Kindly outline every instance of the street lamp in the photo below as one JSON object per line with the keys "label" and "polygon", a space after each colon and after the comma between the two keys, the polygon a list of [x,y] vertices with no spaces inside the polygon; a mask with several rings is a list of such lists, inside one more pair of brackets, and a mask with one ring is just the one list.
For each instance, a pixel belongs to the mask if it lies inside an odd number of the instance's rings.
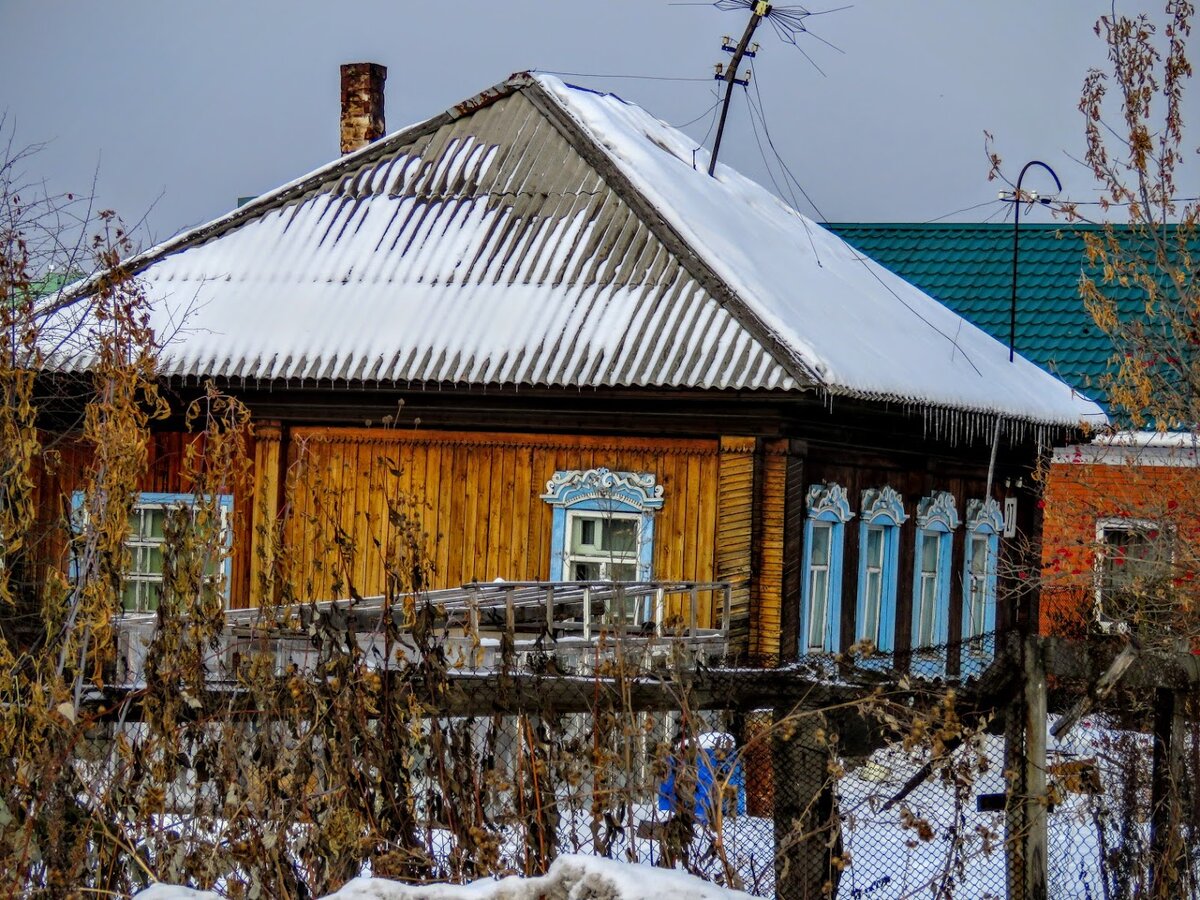
{"label": "street lamp", "polygon": [[[1012,288],[1010,310],[1010,351],[1009,355],[1010,363],[1014,361],[1016,324],[1018,277],[1019,234],[1020,210],[1023,198],[1021,186],[1024,175],[1032,166],[1038,166],[1046,170],[1054,180],[1058,191],[1062,191],[1062,185],[1054,171],[1046,164],[1037,160],[1031,160],[1021,170],[1014,190],[1009,197],[1009,192],[1001,192],[1000,199],[1015,202],[1012,265]],[[1031,192],[1029,201],[1048,205],[1053,198],[1047,197],[1039,197],[1036,192]]]}

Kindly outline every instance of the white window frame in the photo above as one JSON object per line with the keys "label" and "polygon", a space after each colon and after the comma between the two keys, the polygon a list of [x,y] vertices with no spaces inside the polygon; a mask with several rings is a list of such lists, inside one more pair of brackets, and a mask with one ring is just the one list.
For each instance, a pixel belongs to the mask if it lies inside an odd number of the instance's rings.
{"label": "white window frame", "polygon": [[[955,532],[960,526],[955,497],[947,491],[936,491],[923,498],[918,503],[914,544],[910,643],[912,672],[927,677],[939,677],[945,673],[949,635],[948,629],[951,589],[951,572]],[[921,639],[921,624],[926,583],[932,586],[931,600],[932,608],[928,610],[932,633],[926,646]],[[935,540],[937,551],[933,573],[923,573],[922,564],[924,540]]]}
{"label": "white window frame", "polygon": [[[808,612],[804,645],[806,653],[820,653],[828,650],[829,634],[831,627],[830,616],[833,605],[832,594],[832,583],[835,573],[835,567],[833,563],[835,537],[840,536],[839,523],[814,519],[810,524],[809,536],[810,548],[815,546],[817,532],[823,532],[826,536],[825,548],[826,558],[823,564],[817,561],[810,550],[807,574],[808,583],[806,591]],[[824,574],[824,591],[819,594],[817,588],[818,574]]]}
{"label": "white window frame", "polygon": [[[138,536],[131,534],[123,544],[131,554],[130,571],[122,572],[121,613],[133,615],[155,612],[158,605],[158,592],[146,602],[138,602],[133,609],[124,606],[124,589],[130,581],[151,586],[149,591],[163,583],[164,573],[160,570],[157,574],[137,571],[137,556],[140,551],[163,545],[164,540],[137,540]],[[229,494],[216,495],[217,507],[221,518],[219,538],[222,549],[221,570],[212,578],[220,579],[222,596],[227,609],[230,602],[232,575],[232,526],[233,496]],[[190,493],[143,492],[138,495],[130,511],[130,515],[150,510],[168,510],[176,508],[189,508],[194,512],[200,499]],[[86,525],[87,517],[84,492],[76,491],[72,497],[75,527],[80,530]]]}
{"label": "white window frame", "polygon": [[[880,489],[867,489],[862,494],[862,507],[859,531],[859,560],[858,585],[855,618],[855,633],[857,642],[869,641],[874,645],[876,653],[887,654],[894,651],[898,586],[900,532],[901,526],[908,518],[901,495],[888,485]],[[868,549],[870,545],[870,535],[876,531],[880,534],[881,557],[877,571],[868,564]],[[872,599],[870,589],[872,572],[877,576],[878,595]],[[866,627],[874,603],[876,626],[873,630]]]}
{"label": "white window frame", "polygon": [[1107,545],[1106,536],[1109,532],[1121,531],[1130,532],[1158,532],[1158,537],[1151,540],[1167,539],[1171,541],[1171,550],[1166,559],[1168,566],[1174,563],[1174,551],[1170,528],[1154,520],[1131,517],[1105,517],[1096,520],[1096,551],[1094,563],[1094,596],[1093,613],[1099,629],[1102,633],[1128,633],[1129,623],[1106,614],[1104,610],[1104,567],[1107,556],[1105,549]]}
{"label": "white window frame", "polygon": [[[842,575],[846,523],[854,517],[845,488],[837,483],[809,485],[806,499],[807,515],[805,522],[801,565],[803,573],[798,651],[802,655],[840,652],[841,639]],[[816,572],[823,569],[812,561],[813,535],[817,529],[828,529],[829,543],[829,556],[824,568],[826,575],[824,596],[814,596]],[[819,635],[820,643],[812,641],[813,634]]]}
{"label": "white window frame", "polygon": [[[642,517],[640,513],[606,510],[578,509],[567,509],[566,514],[566,527],[565,544],[563,550],[563,574],[573,574],[573,568],[576,563],[597,563],[600,567],[599,580],[623,580],[614,578],[610,567],[617,565],[631,566],[636,574],[639,568],[639,550],[642,540]],[[617,520],[634,521],[637,527],[634,549],[627,552],[607,551],[598,548],[594,554],[572,550],[572,538],[576,522],[585,519],[600,522]]]}
{"label": "white window frame", "polygon": [[[982,660],[990,658],[994,655],[995,643],[994,636],[997,611],[1000,539],[1006,527],[1003,510],[994,498],[969,500],[967,504],[967,524],[965,536],[962,575],[962,613],[960,630],[966,654],[973,659],[962,658],[963,673],[976,670]],[[984,545],[983,572],[974,572],[974,548],[977,541]]]}

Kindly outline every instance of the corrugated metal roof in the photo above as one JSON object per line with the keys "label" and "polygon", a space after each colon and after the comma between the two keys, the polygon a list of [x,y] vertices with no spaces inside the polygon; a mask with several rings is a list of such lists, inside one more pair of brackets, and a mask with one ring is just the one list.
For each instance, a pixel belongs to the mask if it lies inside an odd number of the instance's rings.
{"label": "corrugated metal roof", "polygon": [[682,268],[678,260],[519,91],[408,139],[403,132],[371,147],[357,165],[331,167],[326,178],[260,200],[177,249],[169,244],[149,254],[154,260],[143,272],[160,334],[174,335],[161,352],[161,367],[167,376],[322,382],[415,382],[487,385],[618,386],[790,389],[796,383],[759,343]]}
{"label": "corrugated metal roof", "polygon": [[426,122],[398,132],[131,261],[147,283],[157,333],[171,336],[160,357],[165,375],[257,381],[603,387],[631,386],[820,391],[964,413],[1070,425],[1099,410],[1024,359],[1009,365],[1005,348],[943,306],[865,257],[726,166],[710,179],[687,137],[617,97],[579,89],[547,77],[518,76]]}

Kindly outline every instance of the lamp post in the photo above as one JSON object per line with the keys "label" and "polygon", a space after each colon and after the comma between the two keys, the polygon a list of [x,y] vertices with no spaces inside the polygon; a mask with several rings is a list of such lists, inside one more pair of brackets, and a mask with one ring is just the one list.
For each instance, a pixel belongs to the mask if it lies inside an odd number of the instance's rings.
{"label": "lamp post", "polygon": [[[1012,264],[1012,288],[1010,310],[1010,363],[1014,361],[1015,353],[1016,315],[1017,307],[1020,208],[1023,198],[1021,187],[1024,176],[1031,167],[1038,166],[1046,170],[1054,180],[1057,190],[1061,192],[1062,186],[1055,172],[1046,164],[1035,159],[1025,164],[1019,174],[1014,192],[1010,198],[1005,195],[1009,192],[1001,193],[1001,199],[1011,199],[1015,204]],[[1044,205],[1050,204],[1052,198],[1038,196],[1034,191],[1030,198],[1031,202],[1038,202]]]}

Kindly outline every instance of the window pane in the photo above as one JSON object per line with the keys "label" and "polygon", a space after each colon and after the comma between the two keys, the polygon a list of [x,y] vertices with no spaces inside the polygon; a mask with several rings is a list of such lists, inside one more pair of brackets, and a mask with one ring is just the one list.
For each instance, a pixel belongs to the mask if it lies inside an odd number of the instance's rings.
{"label": "window pane", "polygon": [[881,570],[883,562],[884,530],[882,526],[870,526],[867,530],[866,564],[869,569]]}
{"label": "window pane", "polygon": [[921,570],[922,574],[931,573],[937,573],[940,543],[938,534],[922,533],[921,538]]}
{"label": "window pane", "polygon": [[601,564],[598,562],[588,562],[574,561],[571,566],[571,580],[580,581],[586,581],[599,580],[601,577],[600,570]]}
{"label": "window pane", "polygon": [[828,571],[823,568],[813,568],[811,572],[810,585],[810,607],[808,645],[810,649],[824,649],[828,604]]}
{"label": "window pane", "polygon": [[167,510],[160,507],[149,508],[144,511],[144,521],[145,533],[150,539],[162,541],[164,534],[164,526],[167,514]]}
{"label": "window pane", "polygon": [[864,619],[860,627],[860,636],[873,642],[878,646],[879,621],[881,604],[882,582],[881,572],[868,570],[866,578],[864,604]]}
{"label": "window pane", "polygon": [[603,523],[603,530],[604,540],[602,546],[603,550],[621,553],[635,553],[637,548],[637,521],[632,519],[611,519]]}
{"label": "window pane", "polygon": [[937,584],[936,575],[923,573],[921,574],[919,606],[917,646],[922,648],[931,647],[934,643],[934,622],[936,610],[936,594]]}
{"label": "window pane", "polygon": [[831,526],[826,523],[813,523],[811,530],[811,547],[810,560],[812,566],[827,566],[829,563]]}
{"label": "window pane", "polygon": [[972,536],[969,547],[970,565],[967,586],[967,634],[970,639],[984,635],[986,606],[988,601],[989,539],[984,536]]}
{"label": "window pane", "polygon": [[122,605],[124,610],[129,611],[139,611],[138,600],[138,590],[139,582],[128,580],[123,584],[122,599]]}
{"label": "window pane", "polygon": [[982,635],[985,628],[986,588],[985,582],[981,577],[972,575],[970,581],[968,637],[976,637]]}
{"label": "window pane", "polygon": [[608,572],[608,578],[615,581],[637,581],[637,569],[635,564],[610,564],[607,566]]}
{"label": "window pane", "polygon": [[866,540],[864,550],[864,581],[862,587],[862,620],[859,624],[858,634],[859,638],[869,640],[878,645],[880,615],[882,599],[885,535],[884,526],[868,526],[866,533]]}
{"label": "window pane", "polygon": [[571,552],[597,553],[599,548],[596,538],[596,533],[598,521],[594,518],[575,516],[573,520],[571,543]]}
{"label": "window pane", "polygon": [[161,576],[163,572],[163,545],[153,545],[143,548],[142,547],[143,567],[138,570],[140,571]]}
{"label": "window pane", "polygon": [[986,537],[974,536],[971,541],[971,571],[973,575],[985,575],[987,571],[988,540]]}
{"label": "window pane", "polygon": [[1161,541],[1153,539],[1148,531],[1139,529],[1113,529],[1105,532],[1104,539],[1107,546],[1105,553],[1105,568],[1113,585],[1129,588],[1135,584],[1144,584],[1162,576],[1160,553]]}

